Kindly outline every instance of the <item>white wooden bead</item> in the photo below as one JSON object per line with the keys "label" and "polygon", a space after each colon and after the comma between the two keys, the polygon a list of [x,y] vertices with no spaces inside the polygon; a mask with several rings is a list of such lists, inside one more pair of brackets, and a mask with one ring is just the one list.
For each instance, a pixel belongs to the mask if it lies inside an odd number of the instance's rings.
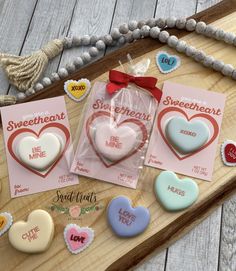
{"label": "white wooden bead", "polygon": [[202,22],[198,22],[196,25],[196,28],[195,29],[196,33],[201,34],[203,34],[205,32],[206,28],[206,24],[205,23],[201,21]]}
{"label": "white wooden bead", "polygon": [[71,37],[65,37],[63,40],[63,44],[64,48],[71,48],[72,46],[73,38]]}
{"label": "white wooden bead", "polygon": [[75,67],[79,68],[83,66],[84,62],[83,64],[83,61],[81,57],[76,57],[73,62],[73,63],[75,66]]}
{"label": "white wooden bead", "polygon": [[[55,72],[51,74],[50,78],[52,82],[55,82],[60,80],[60,78],[58,74],[58,73]],[[35,85],[35,87],[36,92],[37,90]]]}
{"label": "white wooden bead", "polygon": [[166,19],[166,23],[167,27],[171,28],[175,27],[176,23],[176,20],[178,20],[174,17],[170,17]]}
{"label": "white wooden bead", "polygon": [[159,38],[159,41],[163,43],[167,42],[167,41],[169,37],[169,33],[166,31],[161,31],[158,38]]}
{"label": "white wooden bead", "polygon": [[122,24],[121,24],[119,28],[119,32],[122,34],[127,34],[129,31],[128,24],[124,23]]}
{"label": "white wooden bead", "polygon": [[190,57],[195,57],[193,56],[197,53],[197,49],[192,46],[187,46],[185,52],[186,55]]}
{"label": "white wooden bead", "polygon": [[135,29],[132,34],[133,38],[136,40],[137,40],[141,38],[141,33],[140,29]]}
{"label": "white wooden bead", "polygon": [[[146,26],[146,21],[145,20],[140,20],[142,21],[139,21],[137,26],[140,30],[145,24]],[[155,19],[155,23],[156,25],[156,21]]]}
{"label": "white wooden bead", "polygon": [[130,31],[134,31],[136,29],[138,24],[137,21],[133,20],[132,20],[128,23],[128,27]]}
{"label": "white wooden bead", "polygon": [[89,47],[89,52],[90,56],[95,57],[99,54],[99,52],[97,48],[95,47],[91,47],[90,49]]}
{"label": "white wooden bead", "polygon": [[44,87],[46,87],[52,84],[51,79],[49,77],[45,77],[42,79],[42,83]]}
{"label": "white wooden bead", "polygon": [[91,45],[95,45],[98,40],[98,36],[94,35],[93,34],[90,38],[90,41]]}
{"label": "white wooden bead", "polygon": [[159,27],[152,27],[150,30],[150,36],[155,39],[157,39],[159,35],[160,31]]}
{"label": "white wooden bead", "polygon": [[66,70],[67,68],[68,73],[72,73],[76,70],[75,65],[71,63],[67,63],[66,66]]}
{"label": "white wooden bead", "polygon": [[201,50],[197,50],[195,54],[194,53],[194,57],[195,61],[200,62],[204,62],[204,60],[206,56],[206,54]]}
{"label": "white wooden bead", "polygon": [[121,36],[118,40],[118,44],[119,46],[125,44],[126,42],[126,40],[124,36]]}
{"label": "white wooden bead", "polygon": [[178,42],[178,38],[175,36],[173,35],[169,37],[167,41],[167,43],[169,46],[170,47],[175,48]]}
{"label": "white wooden bead", "polygon": [[217,29],[214,35],[214,37],[218,40],[223,40],[225,35],[225,31],[221,29]]}
{"label": "white wooden bead", "polygon": [[215,33],[217,29],[213,26],[209,25],[207,25],[205,30],[204,35],[211,38],[215,36]]}
{"label": "white wooden bead", "polygon": [[40,83],[36,83],[36,85],[34,87],[35,91],[37,92],[43,89],[45,87]]}
{"label": "white wooden bead", "polygon": [[186,46],[187,46],[185,41],[179,40],[178,41],[176,46],[176,50],[181,53],[184,52],[185,52]]}
{"label": "white wooden bead", "polygon": [[214,57],[209,55],[208,57],[207,55],[203,61],[203,65],[206,67],[211,67],[215,59],[214,58]]}
{"label": "white wooden bead", "polygon": [[235,68],[232,74],[232,79],[236,80],[236,70]]}
{"label": "white wooden bead", "polygon": [[106,46],[104,42],[102,40],[98,40],[95,45],[96,47],[99,51],[105,50]]}
{"label": "white wooden bead", "polygon": [[229,44],[233,44],[235,37],[236,37],[234,33],[227,32],[226,34],[225,32],[224,41]]}
{"label": "white wooden bead", "polygon": [[134,42],[133,41],[134,39],[132,33],[127,33],[129,34],[126,34],[125,38],[128,43]]}
{"label": "white wooden bead", "polygon": [[194,31],[196,26],[196,21],[193,19],[189,19],[188,21],[187,19],[186,26],[186,30],[189,31]]}
{"label": "white wooden bead", "polygon": [[186,19],[182,18],[180,18],[176,20],[176,27],[179,29],[184,29],[186,25]]}
{"label": "white wooden bead", "polygon": [[157,19],[156,23],[159,28],[164,28],[166,25],[166,20],[162,18],[158,18],[160,19]]}
{"label": "white wooden bead", "polygon": [[62,79],[68,76],[68,71],[64,68],[60,68],[58,71],[58,73],[61,79]]}
{"label": "white wooden bead", "polygon": [[119,38],[121,35],[118,28],[113,28],[111,31],[111,37],[116,40],[119,39]]}
{"label": "white wooden bead", "polygon": [[[150,18],[149,21],[148,19],[146,24],[150,27],[151,27],[151,28],[156,26],[156,20],[154,18]],[[138,27],[139,27],[139,26],[138,25]]]}
{"label": "white wooden bead", "polygon": [[223,75],[228,76],[232,76],[233,70],[234,72],[234,67],[233,66],[229,64],[225,64],[222,69],[222,71],[221,71]]}
{"label": "white wooden bead", "polygon": [[81,38],[78,36],[74,36],[72,39],[72,46],[79,46],[81,43]]}
{"label": "white wooden bead", "polygon": [[147,25],[146,25],[142,27],[140,31],[142,36],[147,37],[150,35],[150,27]]}
{"label": "white wooden bead", "polygon": [[221,71],[224,65],[224,62],[219,60],[215,60],[212,65],[213,69],[217,71]]}
{"label": "white wooden bead", "polygon": [[112,44],[113,40],[111,35],[108,34],[104,36],[104,41],[106,45],[110,46]]}
{"label": "white wooden bead", "polygon": [[22,100],[26,98],[26,94],[22,92],[19,92],[17,95],[17,100]]}
{"label": "white wooden bead", "polygon": [[89,53],[88,52],[84,52],[81,56],[82,59],[84,63],[87,63],[91,61],[91,57]]}
{"label": "white wooden bead", "polygon": [[35,90],[32,88],[28,88],[30,89],[27,89],[25,93],[27,95],[25,96],[30,96],[34,94],[35,94]]}
{"label": "white wooden bead", "polygon": [[90,36],[89,35],[85,35],[83,36],[82,36],[81,40],[81,44],[84,46],[88,46],[90,43]]}

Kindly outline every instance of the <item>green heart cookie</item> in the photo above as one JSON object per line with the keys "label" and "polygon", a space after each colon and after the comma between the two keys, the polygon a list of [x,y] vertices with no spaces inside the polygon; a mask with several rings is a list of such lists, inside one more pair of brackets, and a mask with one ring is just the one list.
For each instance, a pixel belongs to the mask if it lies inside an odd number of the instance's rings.
{"label": "green heart cookie", "polygon": [[158,199],[165,209],[169,211],[177,211],[182,210],[192,205],[197,199],[199,194],[199,190],[198,186],[196,182],[189,178],[185,178],[181,180],[177,177],[175,173],[171,171],[163,171],[156,179],[154,189],[155,189],[155,193]]}

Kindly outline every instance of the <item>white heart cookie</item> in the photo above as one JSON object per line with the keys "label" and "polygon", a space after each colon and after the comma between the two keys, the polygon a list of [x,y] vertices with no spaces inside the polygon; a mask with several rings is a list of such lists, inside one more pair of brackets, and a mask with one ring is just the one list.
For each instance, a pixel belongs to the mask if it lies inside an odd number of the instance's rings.
{"label": "white heart cookie", "polygon": [[96,148],[101,155],[107,159],[113,161],[117,161],[121,159],[130,153],[134,149],[137,144],[137,134],[134,129],[126,125],[124,125],[117,127],[114,126],[109,123],[102,123],[97,125],[95,129],[95,133],[94,140]]}
{"label": "white heart cookie", "polygon": [[49,213],[43,210],[35,210],[29,214],[27,222],[23,221],[19,221],[13,224],[9,231],[9,240],[12,246],[18,250],[23,252],[30,253],[39,253],[45,251],[50,245],[54,235],[54,224],[52,219]]}
{"label": "white heart cookie", "polygon": [[62,148],[62,144],[60,139],[55,134],[51,133],[44,133],[38,138],[31,136],[27,136],[21,139],[17,147],[17,153],[19,158],[23,163],[32,168],[37,170],[42,171],[50,167],[56,160],[60,154]]}

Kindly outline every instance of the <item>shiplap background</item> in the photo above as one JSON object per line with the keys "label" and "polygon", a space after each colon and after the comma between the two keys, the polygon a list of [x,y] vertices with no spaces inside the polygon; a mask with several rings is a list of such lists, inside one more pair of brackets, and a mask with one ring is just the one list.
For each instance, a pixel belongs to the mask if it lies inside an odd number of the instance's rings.
{"label": "shiplap background", "polygon": [[[143,19],[173,16],[180,17],[186,17],[203,10],[219,2],[219,0],[85,0],[0,0],[0,51],[20,55],[25,55],[42,47],[45,43],[54,38],[61,38],[68,35],[75,35],[92,34],[100,36],[109,32],[113,26],[117,26],[123,22],[127,22],[132,19]],[[198,226],[183,238],[167,249],[158,254],[154,252],[151,256],[133,269],[139,271],[214,271],[218,270],[223,271],[236,271],[236,197],[233,197],[223,205],[218,207],[214,213]],[[47,75],[63,66],[75,56],[80,54],[83,49],[74,49],[64,52],[53,61],[49,66],[46,72]],[[0,71],[0,93],[6,93],[15,94],[16,90],[9,85],[2,71]]]}

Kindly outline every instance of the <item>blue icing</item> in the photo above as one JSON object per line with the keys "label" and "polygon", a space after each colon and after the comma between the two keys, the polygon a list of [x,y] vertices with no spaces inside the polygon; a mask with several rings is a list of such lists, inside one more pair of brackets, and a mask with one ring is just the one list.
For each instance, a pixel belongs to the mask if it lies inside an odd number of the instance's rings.
{"label": "blue icing", "polygon": [[173,71],[171,70],[175,69],[178,63],[178,61],[176,57],[174,56],[169,56],[165,53],[160,53],[162,54],[157,54],[156,59],[156,60],[158,64],[158,66],[162,72]]}

